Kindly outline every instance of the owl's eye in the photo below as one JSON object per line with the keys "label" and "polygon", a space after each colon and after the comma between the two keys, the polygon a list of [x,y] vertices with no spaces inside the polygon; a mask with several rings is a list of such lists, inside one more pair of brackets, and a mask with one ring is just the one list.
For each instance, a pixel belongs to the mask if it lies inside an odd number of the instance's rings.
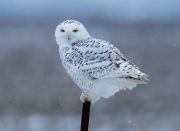
{"label": "owl's eye", "polygon": [[72,31],[74,32],[78,32],[78,30],[76,29],[74,30]]}
{"label": "owl's eye", "polygon": [[61,32],[65,32],[66,31],[62,29]]}

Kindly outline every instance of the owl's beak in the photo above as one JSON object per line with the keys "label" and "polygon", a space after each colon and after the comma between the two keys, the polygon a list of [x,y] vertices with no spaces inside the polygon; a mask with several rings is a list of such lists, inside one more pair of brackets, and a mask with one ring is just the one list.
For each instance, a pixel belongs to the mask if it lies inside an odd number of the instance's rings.
{"label": "owl's beak", "polygon": [[70,40],[70,36],[68,34],[68,40]]}
{"label": "owl's beak", "polygon": [[68,36],[68,40],[72,39],[73,37],[69,35]]}

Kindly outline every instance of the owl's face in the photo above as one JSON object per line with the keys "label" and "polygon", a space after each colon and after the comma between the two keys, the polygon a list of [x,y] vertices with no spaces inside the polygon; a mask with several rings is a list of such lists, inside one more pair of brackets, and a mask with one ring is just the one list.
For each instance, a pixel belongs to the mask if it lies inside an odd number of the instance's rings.
{"label": "owl's face", "polygon": [[55,35],[56,39],[58,45],[69,44],[71,44],[79,40],[86,38],[86,37],[90,35],[88,33],[82,24],[80,22],[72,20],[67,20],[63,22],[58,25],[55,31]]}

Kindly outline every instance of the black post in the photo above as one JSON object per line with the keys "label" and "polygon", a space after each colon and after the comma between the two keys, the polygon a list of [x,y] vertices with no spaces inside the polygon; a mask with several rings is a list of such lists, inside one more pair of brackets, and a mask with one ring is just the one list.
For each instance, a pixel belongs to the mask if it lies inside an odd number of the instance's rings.
{"label": "black post", "polygon": [[83,102],[82,116],[81,125],[81,131],[88,131],[89,119],[90,114],[90,110],[91,102],[87,101],[86,100],[84,104]]}

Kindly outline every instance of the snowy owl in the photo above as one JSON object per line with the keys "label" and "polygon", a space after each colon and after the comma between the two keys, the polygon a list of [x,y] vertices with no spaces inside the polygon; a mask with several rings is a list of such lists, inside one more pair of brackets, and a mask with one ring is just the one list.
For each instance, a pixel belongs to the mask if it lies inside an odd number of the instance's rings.
{"label": "snowy owl", "polygon": [[97,101],[101,97],[108,98],[113,95],[120,90],[133,89],[138,84],[144,84],[148,79],[146,74],[141,72],[138,67],[136,67],[133,63],[126,59],[116,47],[107,41],[91,37],[85,28],[80,22],[73,20],[66,20],[58,25],[55,31],[55,36],[57,43],[59,46],[59,51],[60,57],[62,61],[63,66],[68,74],[79,87],[82,91],[80,98],[82,102],[89,101],[93,102]]}

